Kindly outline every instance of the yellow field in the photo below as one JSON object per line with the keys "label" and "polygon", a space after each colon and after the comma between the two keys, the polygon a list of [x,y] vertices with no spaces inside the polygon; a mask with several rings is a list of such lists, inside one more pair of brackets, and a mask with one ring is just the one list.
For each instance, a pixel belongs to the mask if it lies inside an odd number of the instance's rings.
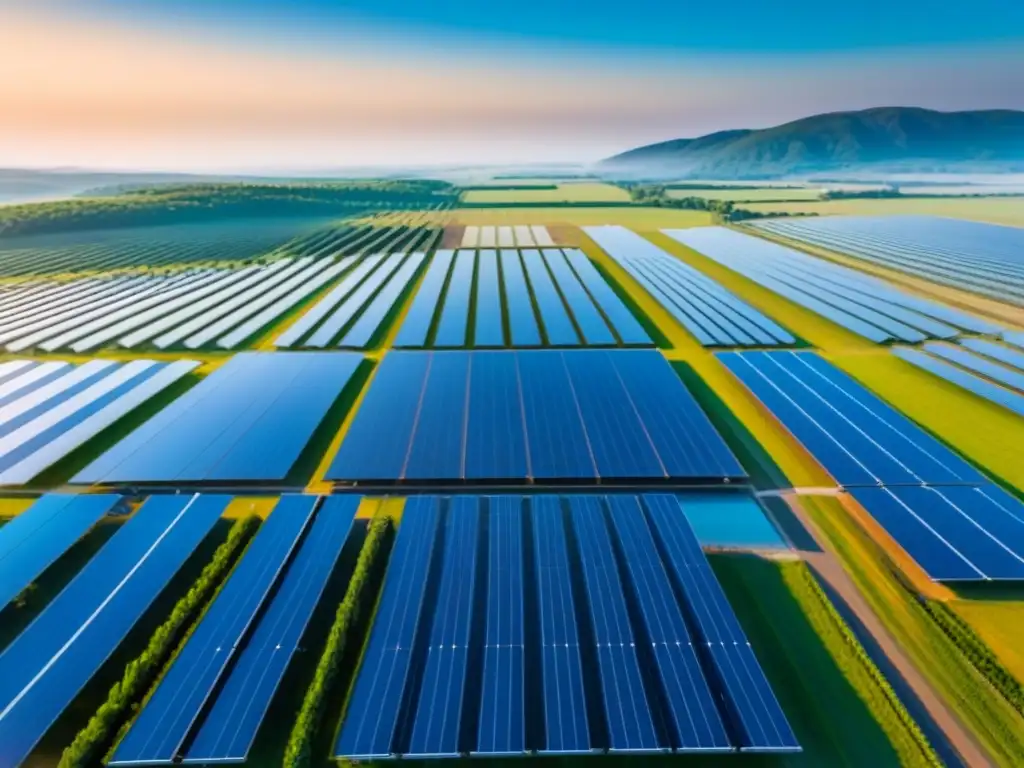
{"label": "yellow field", "polygon": [[25,511],[36,500],[28,498],[0,498],[0,518],[7,518],[15,516]]}
{"label": "yellow field", "polygon": [[232,519],[244,517],[255,514],[264,519],[269,515],[278,501],[278,496],[239,496],[233,498],[222,516]]}
{"label": "yellow field", "polygon": [[744,206],[752,210],[766,212],[817,213],[821,215],[875,215],[914,214],[947,216],[1014,226],[1024,226],[1024,197],[1016,198],[948,198],[926,199],[917,198],[903,199],[857,199],[799,203],[754,203]]}
{"label": "yellow field", "polygon": [[617,224],[642,230],[656,230],[660,228],[678,228],[709,225],[713,223],[711,214],[704,212],[638,206],[634,207],[595,207],[505,208],[462,209],[451,212],[438,212],[437,221],[451,219],[450,224],[470,226],[530,224],[583,226],[609,224]]}
{"label": "yellow field", "polygon": [[629,194],[624,188],[598,182],[557,183],[557,189],[471,190],[464,193],[463,201],[467,203],[547,203],[570,202],[628,202],[630,198]]}
{"label": "yellow field", "polygon": [[972,600],[958,600],[951,603],[954,610],[964,618],[993,651],[999,659],[1018,680],[1024,680],[1024,645],[1020,642],[1024,634],[1024,602],[1016,601]]}
{"label": "yellow field", "polygon": [[668,198],[676,198],[697,197],[716,200],[741,201],[813,201],[818,200],[824,190],[817,188],[754,187],[738,189],[708,187],[704,188],[669,189],[667,193]]}

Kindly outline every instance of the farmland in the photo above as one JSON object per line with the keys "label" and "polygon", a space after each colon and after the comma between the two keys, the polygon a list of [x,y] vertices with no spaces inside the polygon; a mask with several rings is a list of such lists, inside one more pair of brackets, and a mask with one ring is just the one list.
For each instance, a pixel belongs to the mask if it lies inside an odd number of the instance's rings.
{"label": "farmland", "polygon": [[937,197],[933,199],[910,198],[906,199],[851,199],[801,203],[775,202],[758,202],[743,206],[754,211],[765,213],[794,213],[824,215],[866,215],[930,214],[1012,226],[1024,226],[1024,197],[950,198]]}
{"label": "farmland", "polygon": [[[184,649],[189,638],[216,629],[203,618],[236,608],[217,606],[215,596],[230,590],[232,573],[247,573],[256,542],[231,554],[233,567],[223,568],[225,554],[217,555],[232,525],[250,525],[263,542],[291,542],[292,549],[278,551],[281,572],[262,576],[270,586],[251,615],[255,625],[238,636],[236,654],[211,690],[219,711],[227,711],[246,670],[261,648],[250,632],[270,633],[277,591],[298,590],[299,558],[321,558],[323,597],[312,602],[294,643],[308,650],[280,669],[280,693],[267,696],[267,725],[260,729],[247,763],[261,766],[279,765],[306,690],[327,691],[320,729],[313,727],[312,765],[327,765],[338,748],[346,721],[359,713],[342,711],[344,702],[355,696],[359,674],[376,664],[372,641],[378,612],[387,610],[388,574],[401,572],[403,531],[421,530],[439,544],[432,567],[424,570],[424,620],[439,628],[449,593],[459,582],[447,572],[461,555],[463,581],[474,585],[474,621],[466,624],[470,646],[490,631],[480,608],[495,599],[483,574],[515,566],[507,551],[487,542],[495,527],[511,512],[493,500],[471,501],[492,494],[495,482],[521,486],[524,519],[532,521],[513,528],[528,544],[538,536],[538,490],[556,491],[570,481],[579,488],[596,478],[607,486],[625,479],[647,491],[676,493],[685,514],[688,502],[698,506],[689,519],[710,564],[803,751],[791,754],[677,758],[700,765],[814,766],[821,765],[933,765],[945,745],[931,745],[924,733],[935,734],[936,723],[920,722],[921,708],[908,699],[908,687],[886,678],[892,672],[856,612],[828,588],[824,589],[804,560],[810,550],[800,523],[773,495],[811,489],[799,502],[827,551],[817,554],[841,566],[863,597],[871,613],[898,642],[940,700],[950,707],[983,751],[998,765],[1014,765],[1024,758],[1024,719],[1007,697],[993,688],[996,673],[987,659],[994,658],[1019,681],[1024,672],[1015,639],[1022,618],[1020,596],[1016,589],[955,589],[929,581],[919,565],[848,495],[833,496],[836,480],[815,457],[814,446],[800,442],[768,404],[757,399],[715,353],[744,345],[738,341],[703,343],[672,312],[665,294],[654,296],[650,275],[676,280],[674,291],[683,291],[689,272],[654,266],[640,256],[625,258],[610,246],[603,248],[582,227],[609,225],[627,227],[674,260],[715,285],[737,313],[719,321],[740,324],[760,313],[792,335],[779,337],[780,354],[814,354],[848,374],[870,391],[1005,487],[1024,491],[1024,423],[992,404],[921,371],[896,358],[885,345],[875,344],[660,232],[713,224],[711,213],[629,205],[599,205],[620,202],[625,191],[612,185],[537,179],[538,184],[556,189],[523,189],[535,183],[493,182],[511,188],[465,192],[464,207],[454,206],[447,188],[416,187],[413,193],[446,198],[432,206],[392,201],[318,217],[249,218],[15,235],[0,237],[0,269],[9,269],[0,294],[0,334],[12,322],[11,347],[0,364],[113,363],[195,361],[186,378],[115,420],[29,483],[13,487],[11,496],[0,503],[0,518],[12,519],[31,514],[31,495],[55,488],[131,493],[133,516],[105,519],[46,569],[25,596],[25,605],[4,608],[5,632],[0,638],[0,649],[10,644],[98,554],[118,530],[156,515],[156,500],[197,518],[203,513],[217,520],[171,578],[171,586],[140,613],[140,622],[106,663],[98,664],[92,682],[73,701],[25,764],[50,766],[111,693],[110,686],[123,675],[126,662],[166,641],[156,629],[173,615],[186,617],[175,630],[175,653],[162,657],[148,683],[147,707],[163,706],[152,688],[161,679],[167,690],[185,676],[189,655]],[[629,529],[612,492],[597,486],[581,493],[606,522],[593,532],[569,495],[555,496],[560,528],[567,530],[567,580],[578,603],[567,619],[583,639],[596,631],[590,566],[607,537],[612,566],[632,632],[642,640],[651,630],[640,609],[644,595],[628,566],[634,556],[621,534]],[[692,473],[697,457],[676,446],[669,451],[658,432],[677,397],[662,398],[656,419],[644,410],[643,387],[653,386],[655,368],[645,376],[632,375],[642,354],[664,363],[675,386],[681,381],[709,422],[690,424],[690,434],[720,437],[738,460],[743,478],[737,495],[716,486],[684,491],[666,467],[686,464],[670,451],[682,451]],[[545,460],[556,464],[574,453],[571,435],[559,455],[544,454],[542,430],[575,409],[567,407],[531,413],[528,400],[539,392],[552,399],[563,380],[571,382],[588,444],[581,471],[560,466],[545,471]],[[546,226],[558,247],[533,248],[523,243],[491,258],[487,248],[459,250],[466,228],[528,225]],[[586,389],[594,385],[574,355],[604,355],[601,369],[619,376],[634,405],[627,420],[619,413],[615,422],[624,435],[605,443],[604,419],[611,400]],[[253,276],[275,269],[287,274],[275,284],[272,272],[249,285],[249,292],[225,293],[207,306],[201,303],[208,295],[144,293],[151,282],[180,279],[217,280],[248,269]],[[465,445],[487,433],[488,422],[470,413],[481,401],[498,410],[507,396],[522,409],[508,424],[524,423],[523,446],[517,449],[511,437],[499,450],[472,452]],[[143,742],[124,728],[145,730],[156,716],[140,716],[141,690],[130,695],[101,742],[108,759]],[[72,303],[65,317],[29,292],[59,286],[102,295],[114,279],[126,281],[128,294],[111,293],[113,303]],[[367,522],[385,515],[395,524],[371,576],[352,577]],[[593,711],[603,702],[601,661],[584,651],[582,661],[591,723],[603,722],[593,743],[603,750],[614,737],[607,716]],[[36,374],[43,383],[82,408],[83,419],[108,402],[104,393],[89,401],[90,378],[63,387],[56,382],[76,369],[52,368]],[[526,676],[524,696],[538,713],[551,705],[541,690],[539,620],[527,627],[521,643],[536,672]],[[524,612],[539,612],[546,594],[536,583],[542,573],[534,559],[551,555],[526,545],[522,554]],[[150,321],[142,313],[179,297],[181,317],[158,331],[177,338],[144,335],[136,346],[120,342]],[[351,634],[339,648],[337,630],[327,638],[351,580],[368,589],[362,610],[337,621]],[[673,561],[652,500],[636,508],[654,534],[649,546],[669,567]],[[360,476],[335,464],[349,442],[348,456],[370,456],[395,469]],[[748,501],[734,526],[699,526],[697,518],[725,514],[713,505],[741,497]],[[675,190],[685,196],[709,191],[726,195],[755,195],[766,201],[774,196],[818,191],[764,188],[717,190],[711,184],[704,190]],[[274,509],[285,500],[303,507],[310,523],[282,532],[287,515]],[[199,744],[199,727],[210,734],[225,723],[203,706],[187,740]],[[430,677],[422,671],[402,706],[424,710]],[[214,511],[192,513],[186,503],[193,491],[209,504],[226,487],[231,495]],[[0,420],[12,418],[11,434],[43,412],[26,408],[23,415],[7,410],[9,399],[0,402]],[[619,451],[614,447],[644,433],[655,450],[646,475],[642,448]],[[684,627],[697,632],[687,605],[689,586],[672,580],[670,592],[683,608]],[[631,319],[654,348],[630,350],[621,324]],[[434,425],[431,438],[426,427],[400,439],[386,431],[407,418]],[[1008,318],[967,294],[949,304],[992,317]],[[538,341],[516,344],[513,318],[531,318]],[[920,281],[903,283],[918,297],[957,297],[953,288],[944,293]],[[539,751],[544,729],[530,724],[531,712],[526,711],[526,752]],[[950,608],[974,633],[958,636],[955,624],[940,624],[939,605]],[[558,335],[554,309],[563,304],[568,326],[578,336],[570,343]],[[649,667],[655,659],[640,655],[640,674],[647,691],[660,690]],[[482,461],[507,462],[508,467],[476,479],[468,470]],[[504,378],[497,358],[512,359],[534,379],[517,375]],[[469,678],[484,676],[484,645],[467,663]],[[587,333],[603,327],[611,341],[592,344],[602,350],[566,350],[589,345]],[[472,503],[485,524],[469,529],[465,540],[451,532],[455,525],[478,525],[467,511]],[[561,354],[565,372],[552,379],[540,362]],[[201,603],[191,603],[185,613],[176,612],[196,584],[204,587]],[[425,659],[432,644],[423,630],[409,641]],[[324,684],[321,670],[343,658],[343,674]],[[484,402],[473,388],[473,375],[492,376]],[[403,343],[403,330],[422,330],[422,343]],[[509,459],[518,451],[531,462],[529,474]],[[665,696],[651,693],[654,708],[669,713]],[[501,265],[494,281],[486,275],[488,257]],[[411,732],[399,739],[401,755],[413,748]],[[712,687],[720,696],[733,695],[708,672]],[[430,503],[438,504],[433,529],[425,527]],[[557,758],[557,764],[586,764],[590,757]],[[637,765],[636,758],[612,756],[603,762]],[[12,368],[0,370],[0,387],[17,376]],[[39,325],[52,312],[56,319],[54,333]],[[680,741],[686,736],[660,733],[661,744]],[[416,299],[436,283],[434,302]],[[236,382],[259,380],[259,395]],[[222,564],[202,581],[203,567],[216,561]],[[766,513],[749,491],[765,492]],[[556,757],[533,757],[537,765],[556,764]],[[491,284],[500,288],[488,303],[484,291]],[[360,414],[372,414],[372,429],[360,423]],[[480,764],[508,764],[498,758],[481,757]],[[100,334],[94,346],[80,344],[90,334]],[[14,387],[0,390],[0,399],[18,394]],[[481,341],[485,327],[494,332],[493,341]],[[476,689],[477,704],[483,707],[487,694]],[[334,555],[313,555],[314,547],[326,548]],[[253,360],[234,350],[258,350]],[[440,437],[465,434],[461,444]],[[115,323],[136,324],[114,334]],[[729,738],[737,744],[735,725],[730,721]],[[148,455],[160,443],[164,458]],[[699,669],[714,669],[702,654]],[[525,277],[518,289],[516,263]],[[23,450],[36,450],[30,435]],[[350,531],[347,526],[354,515],[360,521]],[[284,491],[306,495],[277,498]],[[157,311],[153,321],[172,317]],[[842,204],[894,202],[861,200]],[[447,429],[452,422],[463,425],[461,430]],[[446,381],[444,392],[431,382]],[[711,302],[710,293],[703,293],[700,302]],[[345,522],[331,519],[336,509]],[[395,460],[384,455],[395,446]],[[476,734],[476,720],[465,733]],[[228,323],[228,311],[240,313]],[[350,448],[362,439],[364,448]],[[184,442],[178,430],[188,430]]]}

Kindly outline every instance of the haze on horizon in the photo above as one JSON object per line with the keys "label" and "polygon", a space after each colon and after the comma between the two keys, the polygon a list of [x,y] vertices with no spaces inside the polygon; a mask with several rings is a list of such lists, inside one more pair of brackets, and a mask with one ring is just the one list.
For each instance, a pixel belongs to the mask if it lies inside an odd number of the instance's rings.
{"label": "haze on horizon", "polygon": [[1024,4],[979,0],[935,13],[924,0],[868,0],[852,8],[802,1],[788,4],[785,15],[756,0],[736,0],[724,21],[719,6],[685,8],[658,0],[633,0],[627,13],[611,0],[569,0],[557,6],[536,0],[484,7],[466,0],[440,0],[426,4],[404,0],[344,1],[222,0],[134,3],[124,0],[14,2],[0,6],[0,167],[56,167],[237,172],[304,172],[342,167],[543,162],[590,162],[641,144],[736,127],[764,127],[816,113],[888,105],[913,105],[945,110],[1024,107]]}

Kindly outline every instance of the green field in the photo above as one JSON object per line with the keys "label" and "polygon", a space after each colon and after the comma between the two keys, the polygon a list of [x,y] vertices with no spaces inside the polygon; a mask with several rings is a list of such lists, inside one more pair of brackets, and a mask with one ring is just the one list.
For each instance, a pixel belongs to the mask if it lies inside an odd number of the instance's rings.
{"label": "green field", "polygon": [[739,189],[732,189],[709,187],[705,188],[669,189],[666,193],[671,198],[701,197],[707,199],[742,202],[795,201],[811,201],[819,199],[824,190],[817,188],[754,187]]}
{"label": "green field", "polygon": [[943,198],[929,199],[919,198],[855,199],[800,203],[755,203],[745,206],[751,210],[768,213],[799,213],[825,215],[883,215],[906,214],[947,216],[1005,225],[1024,226],[1024,197],[1008,198]]}
{"label": "green field", "polygon": [[543,189],[471,190],[464,193],[462,200],[467,203],[535,203],[539,204],[569,202],[628,202],[631,198],[626,190],[614,185],[597,182],[574,182],[570,183],[558,183],[556,189]]}

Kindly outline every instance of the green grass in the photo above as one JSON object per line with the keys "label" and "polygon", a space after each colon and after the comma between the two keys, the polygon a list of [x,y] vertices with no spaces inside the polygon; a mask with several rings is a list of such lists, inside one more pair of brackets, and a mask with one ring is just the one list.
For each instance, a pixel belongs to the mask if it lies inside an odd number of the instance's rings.
{"label": "green grass", "polygon": [[705,188],[669,189],[666,194],[670,198],[676,198],[697,197],[715,200],[726,200],[735,202],[804,201],[817,201],[824,190],[813,188],[754,187],[738,189],[729,189],[709,187]]}
{"label": "green grass", "polygon": [[783,203],[777,202],[755,203],[743,206],[752,210],[764,212],[816,213],[820,215],[873,215],[918,214],[946,216],[1014,226],[1024,226],[1024,197],[1012,198],[919,198],[855,199],[800,203]]}
{"label": "green grass", "polygon": [[871,607],[906,653],[939,694],[958,715],[999,766],[1018,766],[1024,764],[1024,720],[1003,698],[999,696],[932,619],[868,535],[835,499],[805,497],[803,503]]}
{"label": "green grass", "polygon": [[964,599],[954,601],[951,606],[974,630],[1018,680],[1024,680],[1024,644],[1020,641],[1024,636],[1024,600],[970,600]]}
{"label": "green grass", "polygon": [[559,183],[554,189],[507,189],[485,190],[477,189],[468,191],[463,194],[462,200],[467,203],[548,203],[571,202],[628,202],[630,199],[628,191],[614,185],[597,182]]}

